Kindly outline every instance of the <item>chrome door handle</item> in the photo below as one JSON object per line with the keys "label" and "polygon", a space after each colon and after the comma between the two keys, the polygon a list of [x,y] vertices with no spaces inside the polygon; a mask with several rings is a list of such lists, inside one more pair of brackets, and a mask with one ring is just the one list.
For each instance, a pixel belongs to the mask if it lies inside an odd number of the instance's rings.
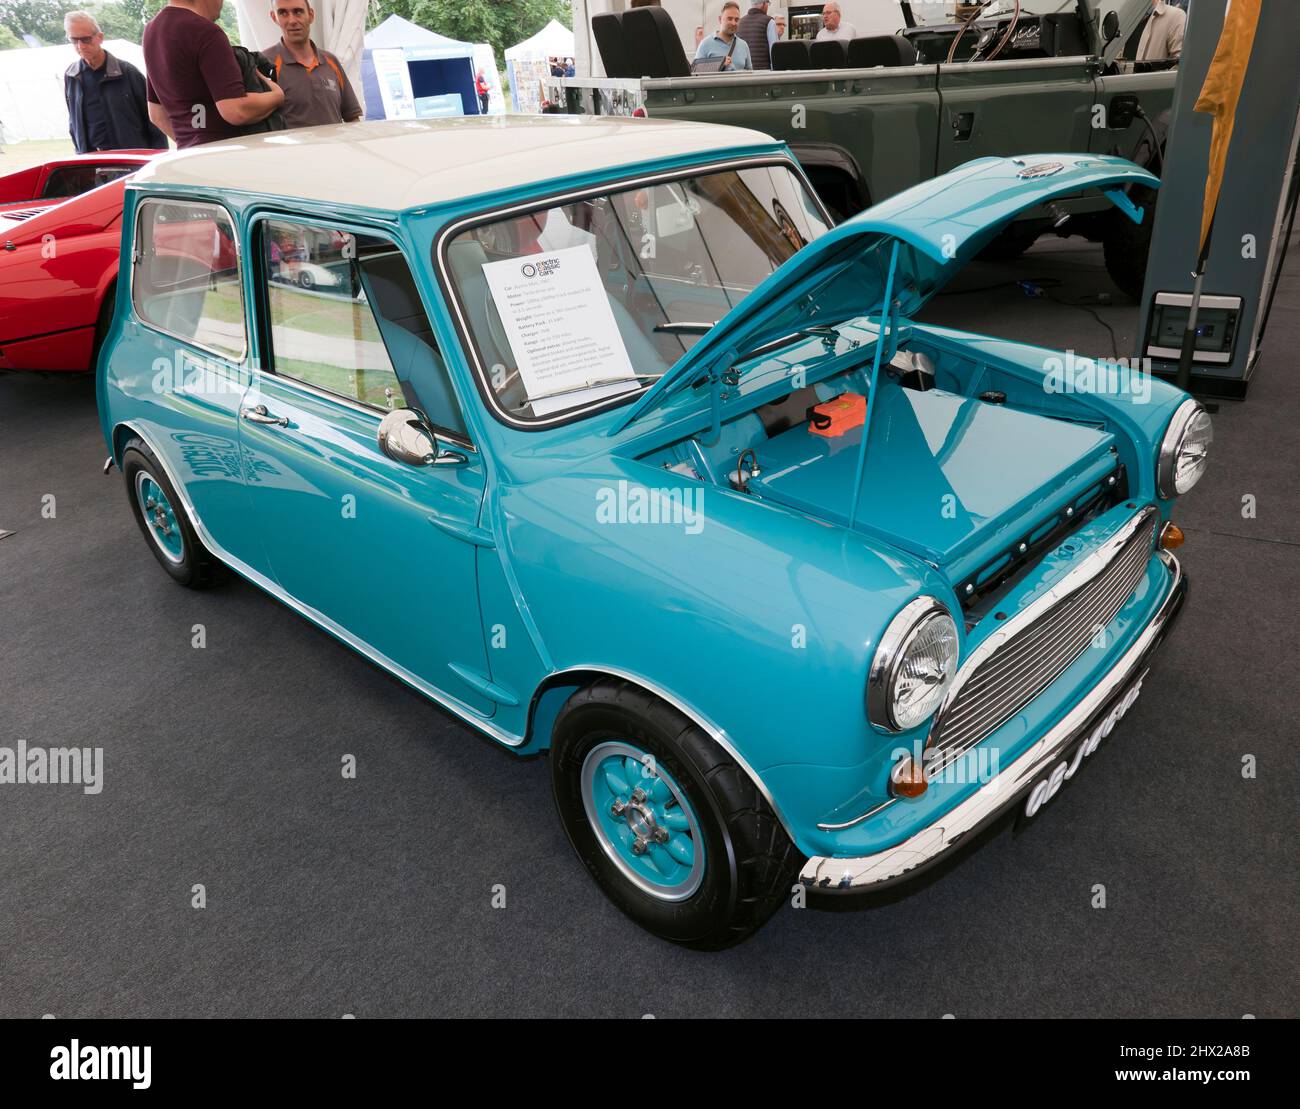
{"label": "chrome door handle", "polygon": [[290,422],[287,417],[281,417],[271,414],[263,403],[250,407],[244,407],[240,409],[240,415],[242,419],[253,423],[283,427],[288,427]]}

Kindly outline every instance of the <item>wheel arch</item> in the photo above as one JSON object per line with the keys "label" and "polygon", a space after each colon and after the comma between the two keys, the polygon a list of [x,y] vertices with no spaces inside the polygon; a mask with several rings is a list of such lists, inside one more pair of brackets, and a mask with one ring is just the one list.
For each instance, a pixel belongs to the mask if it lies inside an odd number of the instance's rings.
{"label": "wheel arch", "polygon": [[[788,146],[823,202],[838,208],[846,202],[850,210],[842,211],[846,218],[871,206],[872,200],[869,186],[857,160],[846,148],[831,142],[791,142]],[[828,197],[822,190],[828,186],[843,193],[843,199],[838,205],[835,197]]]}
{"label": "wheel arch", "polygon": [[619,668],[587,663],[551,673],[539,685],[531,698],[528,727],[524,742],[518,750],[520,754],[537,754],[550,748],[556,718],[563,706],[573,694],[600,680],[612,680],[628,682],[676,709],[698,726],[737,763],[768,803],[787,836],[797,843],[790,823],[760,776],[737,749],[724,730],[686,701],[651,680]]}

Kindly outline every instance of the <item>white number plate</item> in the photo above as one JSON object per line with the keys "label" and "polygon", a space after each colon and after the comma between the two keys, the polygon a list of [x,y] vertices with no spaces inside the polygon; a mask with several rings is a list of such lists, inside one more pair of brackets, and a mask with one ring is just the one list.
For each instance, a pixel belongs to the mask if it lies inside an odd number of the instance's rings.
{"label": "white number plate", "polygon": [[1036,782],[1029,794],[1024,810],[1025,818],[1032,818],[1040,808],[1054,797],[1065,783],[1075,775],[1083,761],[1093,753],[1135,702],[1140,693],[1146,674],[1144,673],[1112,708],[1072,750],[1068,752]]}

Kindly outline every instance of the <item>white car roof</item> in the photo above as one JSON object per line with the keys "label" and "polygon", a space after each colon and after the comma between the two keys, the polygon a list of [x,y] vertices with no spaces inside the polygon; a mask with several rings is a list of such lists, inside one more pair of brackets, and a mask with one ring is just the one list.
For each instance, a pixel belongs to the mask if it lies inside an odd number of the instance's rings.
{"label": "white car roof", "polygon": [[614,169],[639,162],[714,152],[723,155],[744,147],[776,147],[774,139],[757,131],[713,124],[620,117],[586,117],[549,114],[412,120],[385,120],[280,131],[221,141],[173,153],[153,161],[130,180],[134,186],[160,184],[253,192],[394,211],[447,202],[576,174]]}

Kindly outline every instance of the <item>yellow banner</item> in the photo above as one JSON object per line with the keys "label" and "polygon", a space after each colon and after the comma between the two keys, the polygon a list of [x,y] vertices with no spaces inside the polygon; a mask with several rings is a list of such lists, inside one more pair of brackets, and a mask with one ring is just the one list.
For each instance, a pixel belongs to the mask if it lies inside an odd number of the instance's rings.
{"label": "yellow banner", "polygon": [[1221,35],[1194,110],[1214,116],[1198,259],[1205,248],[1221,189],[1238,106],[1260,15],[1262,0],[1230,0]]}

